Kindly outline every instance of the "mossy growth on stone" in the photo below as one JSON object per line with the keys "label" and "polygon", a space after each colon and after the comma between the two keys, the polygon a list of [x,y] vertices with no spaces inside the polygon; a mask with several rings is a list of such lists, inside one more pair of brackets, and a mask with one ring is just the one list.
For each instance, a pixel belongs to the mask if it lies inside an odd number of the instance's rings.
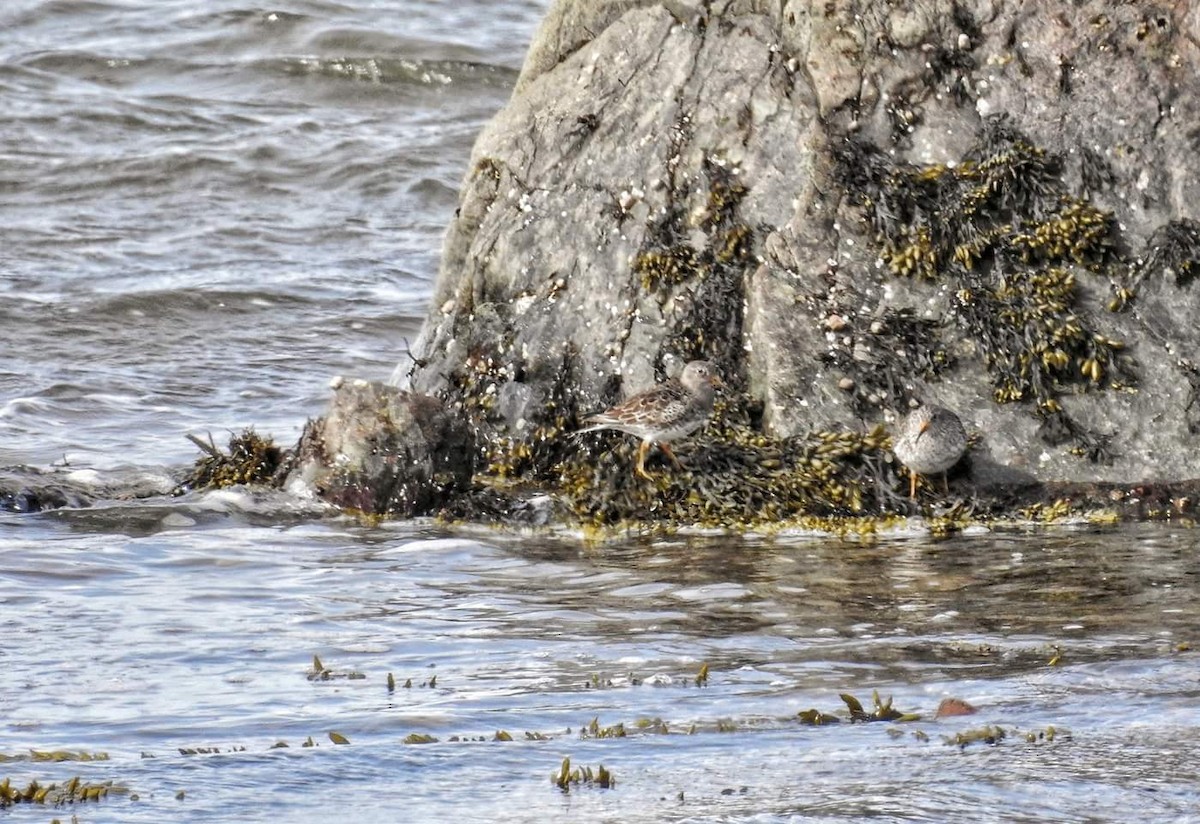
{"label": "mossy growth on stone", "polygon": [[283,457],[283,452],[271,439],[260,436],[251,429],[231,435],[227,452],[222,452],[210,438],[207,442],[195,436],[189,435],[189,439],[201,449],[204,455],[198,459],[184,481],[174,491],[175,495],[194,490],[219,489],[237,485],[269,483],[279,468]]}
{"label": "mossy growth on stone", "polygon": [[1125,265],[1113,216],[1069,192],[1063,178],[1063,159],[1033,144],[1003,116],[987,119],[976,144],[958,164],[923,166],[897,162],[873,146],[850,140],[839,154],[838,179],[861,208],[874,231],[881,260],[894,276],[949,280],[954,289],[950,316],[976,343],[991,377],[996,403],[1026,402],[1043,421],[1042,437],[1051,444],[1073,441],[1076,451],[1098,461],[1108,457],[1103,436],[1088,432],[1067,417],[1059,400],[1063,393],[1133,387],[1136,374],[1122,342],[1103,332],[1101,322],[1084,307],[1076,275],[1104,275],[1111,281]]}

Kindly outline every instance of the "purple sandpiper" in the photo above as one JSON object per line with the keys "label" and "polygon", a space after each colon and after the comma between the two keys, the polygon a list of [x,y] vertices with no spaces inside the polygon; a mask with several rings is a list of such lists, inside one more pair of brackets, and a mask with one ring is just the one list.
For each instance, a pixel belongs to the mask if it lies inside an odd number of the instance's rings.
{"label": "purple sandpiper", "polygon": [[955,465],[965,452],[967,444],[967,437],[961,422],[953,412],[943,407],[925,404],[918,407],[905,418],[894,441],[893,450],[896,457],[910,470],[910,498],[916,499],[918,476],[943,472],[943,486],[948,494],[948,486],[944,473]]}
{"label": "purple sandpiper", "polygon": [[651,445],[657,444],[676,466],[681,466],[667,442],[686,436],[701,427],[712,413],[716,389],[723,385],[710,363],[703,361],[692,361],[687,364],[679,377],[635,395],[605,411],[587,417],[583,422],[588,425],[580,433],[613,428],[641,439],[635,472],[647,480],[653,477],[645,471],[644,460]]}

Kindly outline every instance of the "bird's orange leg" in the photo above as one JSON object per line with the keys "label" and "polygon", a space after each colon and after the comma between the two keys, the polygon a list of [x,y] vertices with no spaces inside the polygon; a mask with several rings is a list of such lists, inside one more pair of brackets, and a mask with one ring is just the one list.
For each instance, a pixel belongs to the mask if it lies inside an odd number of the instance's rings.
{"label": "bird's orange leg", "polygon": [[918,481],[918,473],[910,470],[910,498],[915,502],[916,498]]}
{"label": "bird's orange leg", "polygon": [[644,464],[645,458],[650,446],[649,442],[643,441],[639,446],[637,456],[637,461],[635,473],[648,480],[653,480],[653,477],[645,469]]}
{"label": "bird's orange leg", "polygon": [[683,466],[682,465],[670,447],[668,443],[659,443],[659,447],[673,463],[677,469],[682,470]]}

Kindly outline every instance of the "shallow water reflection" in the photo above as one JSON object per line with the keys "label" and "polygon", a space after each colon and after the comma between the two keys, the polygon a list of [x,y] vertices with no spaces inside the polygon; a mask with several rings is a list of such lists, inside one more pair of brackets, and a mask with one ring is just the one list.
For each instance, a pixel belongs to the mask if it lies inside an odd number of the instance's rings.
{"label": "shallow water reflection", "polygon": [[[243,515],[218,516],[200,500],[133,514],[137,529],[98,531],[98,513],[65,513],[4,521],[0,657],[11,685],[3,692],[0,753],[13,758],[32,750],[104,751],[110,761],[46,765],[11,760],[0,773],[22,780],[116,780],[140,795],[104,801],[104,814],[130,821],[202,816],[206,820],[317,819],[348,802],[362,820],[388,820],[399,803],[428,820],[557,820],[566,815],[617,821],[842,819],[1087,821],[1104,804],[1104,820],[1175,820],[1194,811],[1200,792],[1171,766],[1195,760],[1200,678],[1190,646],[1197,636],[1197,533],[1155,525],[1108,531],[976,536],[941,542],[743,541],[721,538],[646,541],[607,546],[496,536],[484,540],[405,525],[372,529],[344,521],[262,525]],[[801,727],[795,713],[812,708],[846,718],[843,691],[870,705],[872,690],[924,720],[908,723]],[[614,771],[618,787],[559,793],[548,779],[563,757]],[[943,738],[997,724],[1008,736],[994,745],[949,746]],[[939,701],[951,695],[979,706],[976,716],[932,720]],[[623,724],[624,738],[580,738],[594,718],[599,729]],[[5,813],[16,821],[45,821],[45,812],[23,807]],[[333,677],[309,680],[315,654]],[[402,744],[413,733],[436,737],[436,744]],[[707,687],[694,682],[703,663],[710,667]],[[331,744],[330,730],[348,737],[348,747]],[[1037,740],[1050,727],[1070,733]],[[515,740],[492,741],[501,729]]]}

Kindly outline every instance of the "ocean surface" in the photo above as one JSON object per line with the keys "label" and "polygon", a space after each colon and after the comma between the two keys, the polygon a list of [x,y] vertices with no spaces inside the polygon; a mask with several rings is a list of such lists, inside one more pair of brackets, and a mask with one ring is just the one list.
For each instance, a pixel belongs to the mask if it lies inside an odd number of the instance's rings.
{"label": "ocean surface", "polygon": [[[884,539],[678,537],[604,543],[450,530],[431,522],[365,524],[277,494],[233,490],[0,518],[0,822],[365,822],[1200,821],[1200,534],[1182,526],[1076,527],[931,540],[918,532]],[[164,479],[198,456],[187,433],[223,440],[248,425],[288,446],[326,405],[333,376],[387,379],[419,330],[474,136],[508,96],[545,0],[279,2],[265,7],[234,0],[6,0],[0,21],[0,466],[27,464],[99,479],[127,471]],[[103,800],[5,804],[3,790],[71,781],[113,787]],[[914,719],[852,724],[846,694],[874,711],[873,695]],[[564,760],[616,780],[554,784]],[[975,715],[934,718],[946,698],[972,703]],[[806,725],[799,714],[812,709],[840,723]]]}

